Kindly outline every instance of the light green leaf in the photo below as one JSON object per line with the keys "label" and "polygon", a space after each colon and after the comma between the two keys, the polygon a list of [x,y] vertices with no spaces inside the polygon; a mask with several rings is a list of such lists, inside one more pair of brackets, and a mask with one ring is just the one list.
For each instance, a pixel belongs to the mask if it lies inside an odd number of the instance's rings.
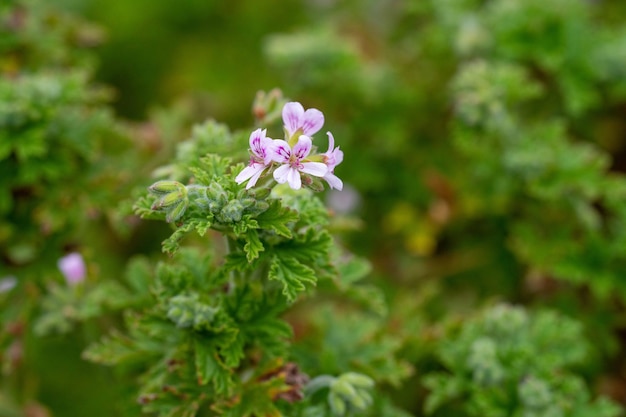
{"label": "light green leaf", "polygon": [[289,256],[274,256],[270,267],[269,278],[280,281],[283,285],[283,293],[290,302],[295,300],[298,292],[302,292],[306,290],[305,284],[315,285],[317,281],[314,270],[298,261],[295,257]]}
{"label": "light green leaf", "polygon": [[263,244],[260,241],[258,233],[254,228],[248,231],[245,237],[246,241],[244,248],[248,262],[251,262],[259,257],[259,253],[264,250]]}

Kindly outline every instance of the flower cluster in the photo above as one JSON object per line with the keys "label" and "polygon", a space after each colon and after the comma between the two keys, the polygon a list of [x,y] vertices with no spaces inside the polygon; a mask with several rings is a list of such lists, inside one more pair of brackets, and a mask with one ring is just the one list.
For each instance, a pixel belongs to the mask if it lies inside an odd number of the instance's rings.
{"label": "flower cluster", "polygon": [[254,186],[262,175],[272,172],[274,180],[279,184],[288,183],[292,189],[300,189],[304,181],[305,185],[311,185],[314,181],[313,177],[324,179],[329,185],[331,189],[343,189],[343,183],[334,173],[335,167],[343,161],[343,153],[338,147],[334,148],[334,136],[328,131],[329,147],[326,153],[310,155],[313,149],[312,135],[319,131],[324,123],[324,117],[322,112],[313,108],[305,110],[299,102],[289,102],[283,107],[282,116],[284,124],[285,140],[273,139],[266,136],[266,129],[256,129],[250,136],[250,161],[248,166],[242,170],[236,178],[238,184],[248,181],[246,188],[248,189]]}

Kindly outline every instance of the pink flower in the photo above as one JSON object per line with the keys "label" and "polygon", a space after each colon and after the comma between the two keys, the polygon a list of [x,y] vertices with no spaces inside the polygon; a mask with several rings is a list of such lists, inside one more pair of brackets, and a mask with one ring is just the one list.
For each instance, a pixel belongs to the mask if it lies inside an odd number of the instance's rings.
{"label": "pink flower", "polygon": [[337,177],[334,173],[334,168],[338,165],[343,161],[343,151],[340,150],[339,147],[334,148],[334,139],[333,135],[329,132],[327,133],[329,140],[329,147],[327,152],[323,154],[323,160],[327,167],[327,172],[322,178],[327,181],[331,189],[335,188],[341,191],[343,188],[343,184],[342,180]]}
{"label": "pink flower", "polygon": [[311,136],[321,129],[324,123],[324,116],[322,112],[313,108],[305,110],[301,104],[297,102],[289,102],[284,105],[282,113],[284,127],[288,137],[289,142],[294,143],[290,140],[300,135]]}
{"label": "pink flower", "polygon": [[292,149],[286,141],[282,140],[273,140],[274,160],[281,165],[275,170],[273,175],[275,180],[281,184],[287,182],[291,188],[296,190],[301,188],[301,172],[318,177],[323,177],[327,172],[327,167],[324,163],[318,162],[302,162],[310,153],[312,145],[311,139],[305,135],[300,135],[297,142]]}
{"label": "pink flower", "polygon": [[85,280],[86,272],[86,267],[84,261],[80,253],[74,252],[63,257],[58,260],[58,267],[64,276],[68,284],[73,285],[77,284]]}
{"label": "pink flower", "polygon": [[251,156],[249,165],[240,172],[234,180],[239,184],[240,184],[249,179],[246,189],[248,189],[254,186],[263,172],[272,162],[272,155],[273,157],[272,146],[273,140],[266,137],[266,130],[257,129],[251,133],[249,141],[250,145],[250,152]]}

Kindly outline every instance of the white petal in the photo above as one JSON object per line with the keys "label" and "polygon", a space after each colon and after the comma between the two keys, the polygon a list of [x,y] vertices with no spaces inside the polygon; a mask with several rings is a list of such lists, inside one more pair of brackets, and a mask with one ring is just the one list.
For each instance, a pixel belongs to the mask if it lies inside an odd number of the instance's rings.
{"label": "white petal", "polygon": [[302,118],[304,114],[304,108],[300,103],[296,102],[289,102],[284,105],[282,112],[282,116],[285,127],[289,134],[289,136],[293,135],[300,127]]}
{"label": "white petal", "polygon": [[344,153],[337,147],[333,152],[334,159],[335,161],[334,165],[336,166],[342,163],[342,162],[344,158]]}
{"label": "white petal", "polygon": [[264,170],[260,170],[255,174],[253,175],[246,186],[246,189],[249,189],[254,186],[260,177]]}
{"label": "white petal", "polygon": [[327,132],[329,143],[328,150],[326,153],[326,154],[330,154],[333,150],[334,146],[334,137],[330,131]]}
{"label": "white petal", "polygon": [[262,141],[263,152],[263,156],[262,157],[265,165],[269,165],[272,161],[274,156],[273,139],[265,137]]}
{"label": "white petal", "polygon": [[289,162],[290,157],[292,152],[291,148],[287,142],[283,140],[277,140],[273,140],[272,147],[272,159],[275,161],[283,164]]}
{"label": "white petal", "polygon": [[300,170],[305,173],[315,176],[319,177],[323,177],[327,174],[328,170],[327,166],[325,164],[318,162],[306,162],[302,163],[302,167]]}
{"label": "white petal", "polygon": [[343,183],[341,179],[340,179],[332,173],[328,173],[322,178],[327,181],[331,189],[343,190]]}
{"label": "white petal", "polygon": [[249,139],[250,148],[253,153],[258,157],[262,158],[264,153],[263,148],[263,144],[265,137],[266,131],[259,128],[252,132]]}
{"label": "white petal", "polygon": [[312,108],[305,111],[302,120],[302,130],[305,135],[310,136],[314,134],[321,129],[324,123],[324,116],[322,112],[316,109]]}
{"label": "white petal", "polygon": [[253,163],[253,164],[246,167],[238,174],[235,180],[239,185],[256,174],[262,172],[265,167],[261,164],[257,163]]}
{"label": "white petal", "polygon": [[290,169],[291,169],[289,165],[285,164],[286,165],[282,165],[275,170],[273,174],[274,178],[278,183],[282,184],[286,182],[287,182],[288,176]]}
{"label": "white petal", "polygon": [[290,168],[288,172],[288,181],[289,185],[292,189],[297,190],[301,188],[301,179],[299,171],[293,168]]}
{"label": "white petal", "polygon": [[310,153],[312,146],[312,142],[309,137],[304,135],[300,135],[298,142],[294,146],[292,152],[299,160],[304,159]]}

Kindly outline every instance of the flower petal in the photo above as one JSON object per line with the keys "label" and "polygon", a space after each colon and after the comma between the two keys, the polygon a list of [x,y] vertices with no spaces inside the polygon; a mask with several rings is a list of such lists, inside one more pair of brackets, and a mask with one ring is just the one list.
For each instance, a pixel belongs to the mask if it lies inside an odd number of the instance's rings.
{"label": "flower petal", "polygon": [[288,102],[283,106],[282,116],[285,127],[289,134],[289,136],[293,135],[300,127],[301,123],[304,113],[304,109],[302,105],[298,102]]}
{"label": "flower petal", "polygon": [[275,180],[280,184],[287,182],[288,176],[290,169],[291,169],[289,165],[285,164],[286,165],[282,165],[275,170],[273,174]]}
{"label": "flower petal", "polygon": [[301,188],[301,179],[299,171],[295,169],[290,167],[288,173],[287,179],[290,187],[295,190],[297,190]]}
{"label": "flower petal", "polygon": [[277,162],[282,163],[288,163],[292,152],[290,147],[288,143],[283,140],[275,139],[277,140],[273,140],[272,147],[272,159]]}
{"label": "flower petal", "polygon": [[263,158],[264,150],[263,143],[263,139],[265,139],[266,131],[259,128],[252,132],[249,139],[250,148],[253,153],[258,157]]}
{"label": "flower petal", "polygon": [[237,176],[234,180],[239,184],[240,184],[247,180],[256,174],[262,172],[265,166],[261,164],[253,162],[252,164],[244,168]]}
{"label": "flower petal", "polygon": [[334,165],[335,166],[341,164],[344,158],[344,153],[338,147],[333,151]]}
{"label": "flower petal", "polygon": [[326,154],[330,154],[333,150],[334,146],[334,137],[330,131],[328,131],[327,134],[329,143],[328,150],[326,153]]}
{"label": "flower petal", "polygon": [[273,141],[273,139],[265,137],[264,139],[263,137],[262,145],[264,149],[263,161],[265,165],[269,165],[272,161],[274,156]]}
{"label": "flower petal", "polygon": [[308,174],[319,177],[324,177],[328,172],[328,168],[325,164],[318,162],[306,162],[301,164],[300,172],[301,171]]}
{"label": "flower petal", "polygon": [[312,146],[312,142],[309,137],[304,135],[300,135],[298,142],[294,146],[292,152],[299,160],[301,160],[308,156],[311,150]]}
{"label": "flower petal", "polygon": [[324,123],[324,116],[322,112],[314,108],[305,110],[302,120],[301,124],[302,123],[301,127],[305,135],[310,136],[314,134],[320,130]]}
{"label": "flower petal", "polygon": [[265,167],[262,167],[264,168],[257,171],[251,178],[246,186],[246,189],[249,189],[254,186],[260,177],[263,172]]}
{"label": "flower petal", "polygon": [[342,180],[332,173],[328,173],[322,178],[327,181],[331,189],[336,189],[341,191],[343,188],[343,184]]}

